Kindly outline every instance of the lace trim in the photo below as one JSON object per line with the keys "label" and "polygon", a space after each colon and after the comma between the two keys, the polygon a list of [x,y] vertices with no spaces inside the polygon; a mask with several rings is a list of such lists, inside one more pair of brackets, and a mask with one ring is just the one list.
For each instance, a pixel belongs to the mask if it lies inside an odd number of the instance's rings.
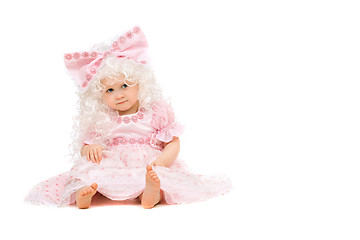
{"label": "lace trim", "polygon": [[140,108],[140,110],[135,114],[131,116],[119,116],[116,120],[119,124],[123,122],[123,123],[128,124],[132,121],[133,122],[137,122],[138,120],[142,120],[144,118],[145,108]]}
{"label": "lace trim", "polygon": [[110,147],[116,147],[122,145],[135,145],[133,144],[145,145],[143,144],[149,145],[157,149],[163,149],[163,145],[165,145],[160,141],[159,141],[154,138],[154,133],[153,135],[150,139],[150,137],[144,138],[127,138],[123,137],[113,138],[111,142],[109,144]]}

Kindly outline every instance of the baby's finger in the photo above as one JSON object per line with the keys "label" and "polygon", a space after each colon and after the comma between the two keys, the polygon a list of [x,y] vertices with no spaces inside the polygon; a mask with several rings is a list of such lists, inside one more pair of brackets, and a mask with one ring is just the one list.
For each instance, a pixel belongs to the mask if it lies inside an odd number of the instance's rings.
{"label": "baby's finger", "polygon": [[99,161],[103,160],[102,159],[102,150],[99,150],[98,153],[99,157]]}
{"label": "baby's finger", "polygon": [[94,153],[95,161],[98,162],[98,152],[96,147],[94,150]]}
{"label": "baby's finger", "polygon": [[101,160],[101,150],[99,149],[97,149],[97,163],[99,164]]}
{"label": "baby's finger", "polygon": [[92,162],[91,150],[89,149],[87,154],[90,162],[91,160]]}
{"label": "baby's finger", "polygon": [[94,152],[92,149],[90,152],[91,161],[94,163],[95,163],[95,157]]}

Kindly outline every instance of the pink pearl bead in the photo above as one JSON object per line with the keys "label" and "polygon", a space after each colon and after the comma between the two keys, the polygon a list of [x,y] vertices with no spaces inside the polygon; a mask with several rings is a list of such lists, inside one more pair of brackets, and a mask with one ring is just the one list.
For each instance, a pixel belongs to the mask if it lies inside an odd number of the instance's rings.
{"label": "pink pearl bead", "polygon": [[105,53],[104,51],[103,57],[105,57],[111,53],[107,51]]}
{"label": "pink pearl bead", "polygon": [[128,117],[124,117],[123,120],[124,124],[125,122],[126,124],[130,122],[130,118]]}
{"label": "pink pearl bead", "polygon": [[133,122],[137,122],[138,118],[135,114],[134,116],[131,117],[131,119]]}
{"label": "pink pearl bead", "polygon": [[126,42],[126,38],[123,36],[119,38],[120,43],[125,43]]}
{"label": "pink pearl bead", "polygon": [[81,57],[80,53],[74,53],[73,57],[75,58],[73,59],[79,59]]}
{"label": "pink pearl bead", "polygon": [[97,57],[97,53],[95,52],[93,52],[89,55],[93,58],[96,58]]}
{"label": "pink pearl bead", "polygon": [[126,35],[127,38],[131,39],[133,37],[133,33],[131,32],[127,32]]}
{"label": "pink pearl bead", "polygon": [[141,31],[140,27],[136,26],[135,28],[134,26],[133,32],[136,34],[140,33]]}
{"label": "pink pearl bead", "polygon": [[119,140],[116,138],[113,139],[113,144],[114,146],[118,146],[119,144]]}
{"label": "pink pearl bead", "polygon": [[70,54],[66,54],[65,57],[66,60],[71,60],[72,59],[72,55]]}

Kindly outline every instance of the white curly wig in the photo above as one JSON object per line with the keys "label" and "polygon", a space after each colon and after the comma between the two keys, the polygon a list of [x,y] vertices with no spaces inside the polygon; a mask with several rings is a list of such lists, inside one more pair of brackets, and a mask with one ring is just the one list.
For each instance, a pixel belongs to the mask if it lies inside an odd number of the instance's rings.
{"label": "white curly wig", "polygon": [[91,81],[87,89],[83,92],[78,92],[79,98],[77,105],[78,114],[74,117],[73,138],[73,142],[70,147],[71,157],[75,162],[80,156],[80,152],[85,140],[91,137],[96,143],[106,147],[106,143],[110,141],[110,135],[116,123],[112,120],[118,116],[118,112],[110,108],[104,104],[102,98],[105,88],[101,81],[106,78],[115,80],[123,75],[125,78],[125,82],[130,86],[138,85],[139,89],[138,98],[140,107],[150,108],[151,103],[162,99],[161,89],[157,84],[152,69],[148,66],[141,64],[129,59],[108,55],[102,62],[101,66],[98,68],[98,72]]}

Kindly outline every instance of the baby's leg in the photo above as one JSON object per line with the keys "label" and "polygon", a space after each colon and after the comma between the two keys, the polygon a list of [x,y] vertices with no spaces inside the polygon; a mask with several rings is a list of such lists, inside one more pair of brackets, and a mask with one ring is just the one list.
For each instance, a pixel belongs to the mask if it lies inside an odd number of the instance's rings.
{"label": "baby's leg", "polygon": [[160,202],[161,198],[160,185],[160,181],[158,177],[155,172],[155,171],[152,170],[151,166],[147,166],[146,181],[144,192],[139,196],[141,201],[142,206],[146,209],[149,209],[154,207],[154,206]]}
{"label": "baby's leg", "polygon": [[92,198],[95,194],[98,186],[96,183],[94,183],[90,186],[86,186],[80,189],[76,192],[76,202],[79,209],[86,209],[90,206]]}

